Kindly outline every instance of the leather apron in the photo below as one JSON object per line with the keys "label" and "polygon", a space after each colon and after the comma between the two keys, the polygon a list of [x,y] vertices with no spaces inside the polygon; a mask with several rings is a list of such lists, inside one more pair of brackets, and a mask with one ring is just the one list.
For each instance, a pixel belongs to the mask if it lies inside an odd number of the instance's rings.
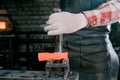
{"label": "leather apron", "polygon": [[[79,76],[80,80],[117,80],[117,77],[119,65],[118,57],[115,52],[113,48],[109,39],[109,32],[110,32],[107,27],[108,26],[97,26],[99,27],[85,28],[80,30],[74,33],[70,34],[64,35],[63,45],[64,51],[68,51],[69,52],[69,56],[70,62],[69,60],[71,70],[79,72]],[[94,9],[101,4],[107,1],[105,0],[61,0],[60,3],[62,11],[67,11],[73,13],[78,13],[82,11],[86,11]]]}

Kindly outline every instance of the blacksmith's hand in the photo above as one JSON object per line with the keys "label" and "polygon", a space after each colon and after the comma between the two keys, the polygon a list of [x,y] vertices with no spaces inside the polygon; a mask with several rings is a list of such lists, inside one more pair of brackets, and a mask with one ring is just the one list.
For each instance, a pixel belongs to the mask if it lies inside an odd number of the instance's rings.
{"label": "blacksmith's hand", "polygon": [[48,24],[44,29],[48,34],[48,35],[52,35],[67,34],[72,33],[77,31],[85,27],[86,25],[87,27],[87,21],[85,17],[82,13],[76,14],[71,13],[67,12],[62,12],[58,13],[55,13],[51,15],[50,14],[49,20],[45,23]]}

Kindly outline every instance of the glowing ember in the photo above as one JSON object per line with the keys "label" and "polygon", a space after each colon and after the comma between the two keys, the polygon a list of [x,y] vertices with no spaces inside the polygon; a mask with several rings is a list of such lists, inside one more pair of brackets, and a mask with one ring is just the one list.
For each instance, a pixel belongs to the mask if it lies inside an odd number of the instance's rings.
{"label": "glowing ember", "polygon": [[0,21],[0,28],[1,30],[5,30],[6,28],[6,22],[4,21]]}

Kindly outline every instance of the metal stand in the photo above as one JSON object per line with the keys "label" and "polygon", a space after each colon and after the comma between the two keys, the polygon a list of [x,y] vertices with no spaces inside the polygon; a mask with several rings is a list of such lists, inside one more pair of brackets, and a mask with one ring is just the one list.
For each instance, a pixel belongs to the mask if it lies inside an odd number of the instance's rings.
{"label": "metal stand", "polygon": [[47,75],[46,72],[42,71],[25,71],[21,70],[17,71],[13,70],[0,70],[0,80],[79,80],[78,77],[79,79],[79,74],[75,72],[69,72],[68,77],[69,78],[65,79],[62,77],[58,77],[56,76],[47,78],[46,75]]}

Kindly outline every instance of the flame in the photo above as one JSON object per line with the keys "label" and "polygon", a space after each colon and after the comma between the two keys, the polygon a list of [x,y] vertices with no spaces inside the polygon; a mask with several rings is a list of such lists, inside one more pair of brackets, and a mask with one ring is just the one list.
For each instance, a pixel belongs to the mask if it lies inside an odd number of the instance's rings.
{"label": "flame", "polygon": [[0,30],[5,30],[6,28],[6,22],[4,21],[0,21]]}

